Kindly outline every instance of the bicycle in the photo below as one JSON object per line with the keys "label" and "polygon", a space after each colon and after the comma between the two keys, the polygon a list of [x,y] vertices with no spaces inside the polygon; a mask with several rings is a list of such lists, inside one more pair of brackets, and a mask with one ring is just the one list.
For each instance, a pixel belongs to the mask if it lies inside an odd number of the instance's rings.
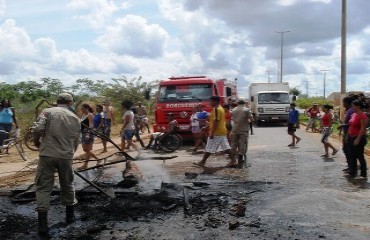
{"label": "bicycle", "polygon": [[154,140],[154,144],[150,147],[152,148],[154,152],[158,153],[159,152],[166,152],[168,153],[173,152],[179,149],[183,144],[183,139],[179,134],[175,133],[171,133],[158,140]]}
{"label": "bicycle", "polygon": [[[24,139],[24,143],[27,148],[32,151],[37,151],[40,149],[36,146],[35,145],[33,139],[33,130],[35,125],[37,121],[41,110],[40,109],[46,102],[47,107],[56,107],[57,105],[56,103],[52,103],[50,102],[46,99],[42,99],[37,105],[35,109],[36,122],[34,122],[32,126],[28,128],[28,129],[23,138]],[[76,109],[82,102],[82,100],[79,100],[74,106]]]}
{"label": "bicycle", "polygon": [[[0,146],[0,153],[9,152],[7,151],[15,145],[18,152],[24,161],[29,161],[33,153],[40,149],[34,144],[33,137],[33,130],[35,123],[30,127],[27,130],[23,137],[21,137],[20,129],[13,128],[9,133],[3,130],[0,130],[0,133],[6,134],[9,136],[7,140],[5,140],[3,146]],[[47,99],[42,99],[37,105],[35,109],[36,121],[37,121],[40,112],[40,108],[46,103],[48,107],[55,107],[57,104],[49,102]],[[81,104],[82,100],[81,100],[74,104],[76,108]]]}
{"label": "bicycle", "polygon": [[317,118],[310,118],[308,123],[307,124],[306,131],[308,131],[308,129],[312,129],[311,130],[312,133],[316,133],[320,131],[317,128],[317,121],[319,121],[319,118],[315,117]]}
{"label": "bicycle", "polygon": [[23,145],[24,142],[27,142],[24,137],[22,138],[20,133],[20,129],[15,127],[9,132],[2,130],[0,130],[0,134],[5,134],[9,137],[4,141],[2,146],[0,146],[0,153],[3,154],[8,154],[9,149],[10,149],[15,146],[16,149],[19,154],[24,161],[30,161],[33,154],[32,155],[31,149],[25,148]]}

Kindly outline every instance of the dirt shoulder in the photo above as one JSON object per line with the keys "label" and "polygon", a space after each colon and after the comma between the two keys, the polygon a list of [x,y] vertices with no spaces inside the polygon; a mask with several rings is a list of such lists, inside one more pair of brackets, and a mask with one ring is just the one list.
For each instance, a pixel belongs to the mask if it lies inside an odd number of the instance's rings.
{"label": "dirt shoulder", "polygon": [[[26,185],[32,183],[34,180],[37,164],[37,158],[38,152],[33,152],[32,156],[34,160],[28,161],[23,161],[19,155],[15,148],[11,148],[8,154],[1,155],[0,160],[0,188],[6,188],[13,187],[21,185]],[[102,153],[103,147],[100,139],[96,139],[93,146],[93,151],[95,155],[99,158],[104,158],[118,151],[118,149],[110,143],[107,143],[108,152]],[[75,168],[79,167],[83,163],[78,159],[84,153],[80,145],[74,155],[77,159],[74,164]],[[112,138],[113,142],[120,146],[121,139],[116,133]],[[148,141],[150,134],[142,134],[141,137],[144,142]],[[95,165],[95,161],[89,164],[91,166]],[[132,152],[134,155],[134,151],[128,151],[129,155]]]}
{"label": "dirt shoulder", "polygon": [[[341,136],[340,136],[336,134],[331,134],[330,137],[340,142],[342,141]],[[370,147],[365,147],[365,154],[369,156],[370,156]],[[305,128],[307,124],[305,123],[301,123],[299,124]]]}

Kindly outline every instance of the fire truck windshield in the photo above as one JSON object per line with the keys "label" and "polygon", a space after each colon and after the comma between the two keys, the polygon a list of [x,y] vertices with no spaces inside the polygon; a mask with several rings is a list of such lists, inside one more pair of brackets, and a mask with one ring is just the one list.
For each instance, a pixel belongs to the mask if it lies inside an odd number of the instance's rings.
{"label": "fire truck windshield", "polygon": [[187,85],[183,84],[185,85],[176,85],[160,86],[159,91],[159,95],[158,102],[195,102],[199,101],[208,100],[212,95],[212,85],[210,84],[195,84]]}

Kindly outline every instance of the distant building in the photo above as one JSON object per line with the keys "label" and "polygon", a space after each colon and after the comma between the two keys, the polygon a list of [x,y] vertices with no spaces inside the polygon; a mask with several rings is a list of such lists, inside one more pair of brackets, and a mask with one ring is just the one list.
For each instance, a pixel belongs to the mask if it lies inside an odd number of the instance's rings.
{"label": "distant building", "polygon": [[326,99],[327,100],[333,102],[333,105],[336,106],[340,105],[341,97],[341,93],[339,92],[334,92],[330,94]]}

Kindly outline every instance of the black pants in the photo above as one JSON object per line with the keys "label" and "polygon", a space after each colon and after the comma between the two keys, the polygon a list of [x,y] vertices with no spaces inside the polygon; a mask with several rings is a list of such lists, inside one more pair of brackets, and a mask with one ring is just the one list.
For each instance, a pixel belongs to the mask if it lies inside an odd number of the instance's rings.
{"label": "black pants", "polygon": [[360,164],[361,176],[366,177],[367,175],[367,168],[366,161],[364,157],[364,149],[367,142],[366,135],[362,136],[360,141],[358,145],[354,145],[354,141],[355,141],[357,137],[348,137],[348,152],[349,170],[349,174],[355,176],[357,175],[357,160],[358,160]]}
{"label": "black pants", "polygon": [[349,161],[348,146],[348,132],[343,132],[342,135],[342,148],[344,155],[345,153],[346,161],[349,169]]}

